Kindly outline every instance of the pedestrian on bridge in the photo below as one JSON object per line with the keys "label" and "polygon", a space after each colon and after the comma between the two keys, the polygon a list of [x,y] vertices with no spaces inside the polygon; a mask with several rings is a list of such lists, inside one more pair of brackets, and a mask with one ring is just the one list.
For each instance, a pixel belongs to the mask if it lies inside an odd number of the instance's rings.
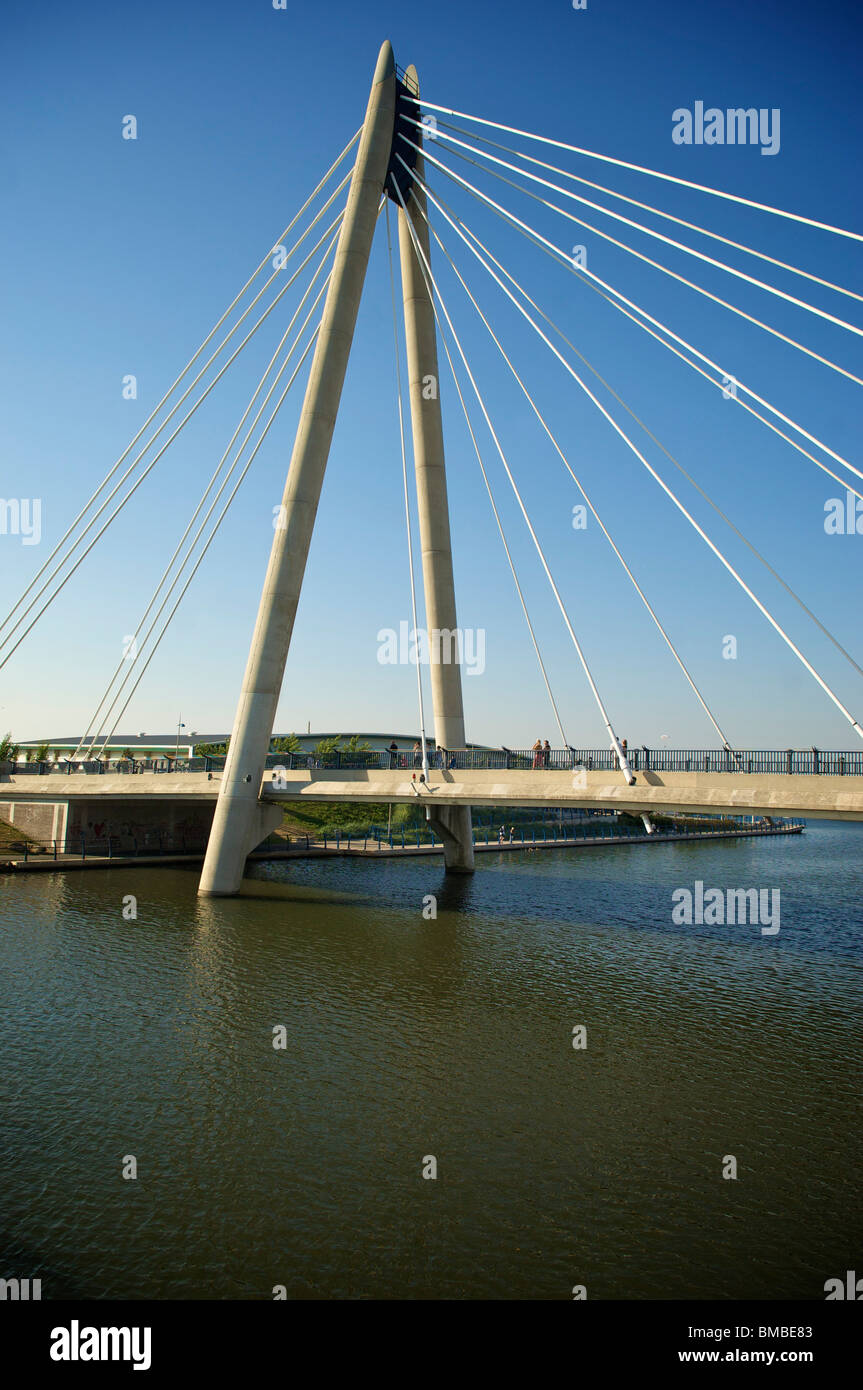
{"label": "pedestrian on bridge", "polygon": [[539,768],[542,764],[542,742],[540,738],[538,738],[532,747],[533,754],[534,754],[532,766],[535,769]]}

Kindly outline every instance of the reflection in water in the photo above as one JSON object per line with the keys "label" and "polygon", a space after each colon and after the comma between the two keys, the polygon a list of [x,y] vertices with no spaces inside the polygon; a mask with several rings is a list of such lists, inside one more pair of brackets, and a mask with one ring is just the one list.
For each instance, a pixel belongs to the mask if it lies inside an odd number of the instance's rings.
{"label": "reflection in water", "polygon": [[473,875],[448,874],[441,872],[438,881],[428,890],[436,896],[438,911],[457,914],[469,912],[475,899],[475,879]]}
{"label": "reflection in water", "polygon": [[[0,1274],[43,1278],[43,1296],[268,1298],[278,1282],[294,1297],[564,1298],[581,1281],[592,1298],[823,1297],[824,1280],[859,1264],[860,1202],[854,1111],[861,1081],[858,1040],[863,827],[813,824],[804,838],[482,856],[476,877],[444,876],[440,859],[291,861],[256,866],[238,899],[197,899],[195,871],[130,869],[6,880],[0,892],[0,967],[4,985],[0,1141]],[[720,886],[781,888],[782,933],[771,939],[750,928],[676,927],[671,920],[671,892],[699,880]],[[123,1155],[137,1156],[138,1181],[121,1180]],[[738,1158],[738,1181],[721,1179],[726,1154]],[[421,1178],[424,1155],[437,1156],[438,1180]],[[574,1025],[587,1027],[587,1050],[572,1050]],[[121,916],[126,894],[137,896],[137,920]],[[437,897],[437,918],[422,916],[428,894]],[[280,1026],[288,1045],[272,1046]]]}

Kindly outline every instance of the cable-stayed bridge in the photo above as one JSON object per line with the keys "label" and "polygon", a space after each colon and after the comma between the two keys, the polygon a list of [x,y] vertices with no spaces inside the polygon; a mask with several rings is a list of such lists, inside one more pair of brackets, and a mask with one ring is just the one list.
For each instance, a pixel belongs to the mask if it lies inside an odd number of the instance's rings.
{"label": "cable-stayed bridge", "polygon": [[[259,788],[260,807],[301,802],[422,803],[436,820],[435,803],[453,806],[588,808],[636,812],[683,811],[745,815],[798,815],[863,821],[863,753],[746,751],[730,756],[727,750],[646,750],[630,756],[629,768],[639,767],[630,783],[621,777],[616,757],[601,750],[550,750],[548,765],[535,766],[532,749],[454,753],[437,760],[423,772],[419,755],[314,758],[308,755],[271,754]],[[132,776],[130,764],[68,764],[69,769],[32,766],[0,781],[0,801],[83,801],[97,808],[99,802],[180,801],[215,803],[221,791],[224,759],[191,758],[178,767],[167,761],[142,767]]]}
{"label": "cable-stayed bridge", "polygon": [[[752,540],[662,443],[503,263],[454,202],[467,198],[521,237],[749,415],[862,503],[863,470],[683,334],[612,284],[502,201],[505,187],[635,258],[851,384],[863,386],[863,376],[621,238],[646,235],[656,256],[669,248],[818,319],[840,334],[863,335],[834,297],[863,301],[854,290],[564,167],[616,166],[745,209],[860,243],[859,233],[424,99],[413,67],[401,72],[387,42],[379,53],[364,121],[220,318],[74,520],[0,626],[0,668],[6,664],[255,334],[293,289],[294,311],[166,567],[69,765],[74,769],[36,778],[15,769],[5,775],[0,801],[54,797],[216,803],[200,891],[220,895],[238,889],[247,854],[262,840],[285,800],[420,801],[445,843],[447,868],[469,872],[473,866],[470,805],[607,805],[648,815],[659,808],[863,817],[861,722],[809,655],[807,639],[791,634],[682,498],[678,473],[780,587],[859,678],[863,667]],[[467,750],[460,664],[432,655],[428,664],[435,737],[427,736],[421,661],[415,655],[420,748],[414,767],[274,765],[269,746],[375,227],[384,218],[391,276],[396,389],[413,628],[420,632],[413,546],[418,528],[427,634],[458,632],[439,382],[438,345],[445,357],[560,738],[553,766],[525,767],[507,750],[483,767]],[[471,271],[497,290],[567,385],[590,403],[762,618],[850,726],[854,751],[749,753],[724,728],[516,365],[515,357],[469,283]],[[558,458],[697,701],[718,751],[643,757],[619,738],[495,421],[433,266],[433,259],[448,266],[503,364],[513,403],[523,403]],[[305,372],[305,394],[226,763],[130,777],[103,756],[291,389]],[[608,749],[580,755],[569,744],[496,494],[497,478],[511,491],[608,741]],[[397,222],[404,350],[400,336],[389,204]],[[415,482],[410,490],[404,388],[408,395]],[[727,248],[759,262],[746,271],[726,260]]]}

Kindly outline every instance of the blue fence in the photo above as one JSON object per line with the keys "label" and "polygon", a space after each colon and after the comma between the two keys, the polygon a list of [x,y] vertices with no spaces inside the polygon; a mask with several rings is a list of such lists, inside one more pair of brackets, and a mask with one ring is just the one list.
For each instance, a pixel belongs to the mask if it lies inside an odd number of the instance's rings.
{"label": "blue fence", "polygon": [[[12,859],[44,858],[56,862],[74,859],[152,858],[181,855],[204,856],[206,840],[156,830],[140,835],[113,835],[105,836],[69,835],[65,839],[45,840],[28,839],[8,844],[4,852]],[[565,824],[521,823],[510,828],[474,825],[473,842],[479,846],[523,846],[572,845],[582,842],[645,840],[652,838],[639,823],[612,815],[598,814],[581,822]],[[323,830],[314,844],[308,835],[294,835],[284,840],[269,836],[254,853],[263,858],[275,851],[346,850],[437,848],[441,842],[429,827],[400,827],[394,831],[373,825],[364,831],[347,831],[337,828]],[[658,828],[659,838],[670,833],[706,837],[769,830],[777,833],[805,827],[806,821],[798,818],[733,816],[714,817],[690,815],[664,818]]]}

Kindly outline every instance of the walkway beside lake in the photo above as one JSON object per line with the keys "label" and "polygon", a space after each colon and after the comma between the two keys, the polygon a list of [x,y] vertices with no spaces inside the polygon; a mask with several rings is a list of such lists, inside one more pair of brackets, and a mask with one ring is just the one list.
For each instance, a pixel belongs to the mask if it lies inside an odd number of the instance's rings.
{"label": "walkway beside lake", "polygon": [[[550,849],[586,849],[614,845],[630,846],[685,841],[762,837],[803,833],[805,826],[798,822],[783,825],[682,832],[674,831],[640,835],[616,834],[547,840],[475,841],[475,853],[533,852]],[[333,843],[333,837],[327,836],[326,841],[308,839],[283,850],[271,848],[254,852],[249,856],[249,862],[262,862],[296,858],[351,857],[381,858],[443,854],[443,848],[439,841],[432,844],[392,844],[365,837],[339,837],[338,843]],[[192,853],[149,855],[104,855],[58,854],[20,855],[0,863],[0,873],[43,872],[60,872],[79,869],[98,869],[133,866],[138,867],[203,862],[204,853],[202,849]]]}

